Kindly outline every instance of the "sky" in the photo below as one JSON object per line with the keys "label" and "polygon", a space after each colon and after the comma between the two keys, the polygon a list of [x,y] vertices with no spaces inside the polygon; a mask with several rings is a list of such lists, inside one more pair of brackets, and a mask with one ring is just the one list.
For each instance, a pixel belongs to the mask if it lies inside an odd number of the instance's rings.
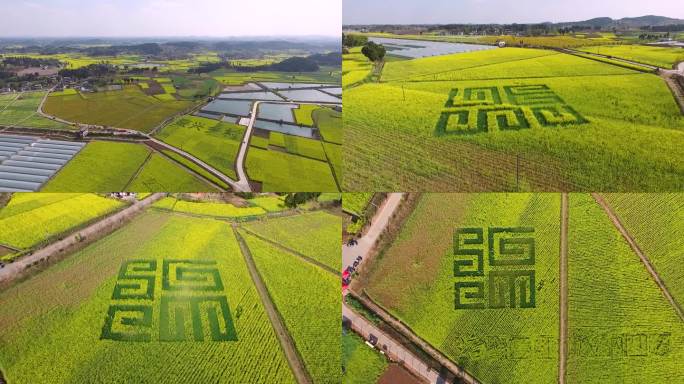
{"label": "sky", "polygon": [[340,36],[341,30],[342,0],[0,0],[0,37],[87,37],[204,36],[223,37],[236,36]]}
{"label": "sky", "polygon": [[578,21],[599,17],[609,17],[616,18],[655,15],[684,19],[684,2],[680,0],[500,0],[344,0],[343,23],[347,25],[356,24],[434,24],[457,23],[524,23]]}

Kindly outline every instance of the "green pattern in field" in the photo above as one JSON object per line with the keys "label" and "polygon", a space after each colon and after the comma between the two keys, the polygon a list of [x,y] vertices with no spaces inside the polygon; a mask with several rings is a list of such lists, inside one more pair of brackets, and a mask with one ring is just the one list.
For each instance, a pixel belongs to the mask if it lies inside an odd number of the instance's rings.
{"label": "green pattern in field", "polygon": [[340,238],[342,231],[341,218],[322,211],[288,217],[276,218],[257,222],[245,223],[243,227],[263,237],[303,254],[336,270],[341,269],[341,257]]}
{"label": "green pattern in field", "polygon": [[180,212],[209,216],[220,217],[228,217],[235,218],[262,215],[267,211],[260,207],[237,207],[231,204],[227,203],[197,202],[178,200],[169,196],[155,203],[153,206]]}
{"label": "green pattern in field", "polygon": [[21,127],[42,128],[71,129],[71,126],[45,118],[38,114],[37,110],[46,92],[29,92],[31,93],[6,94],[0,95],[0,125],[12,125]]}
{"label": "green pattern in field", "polygon": [[[569,275],[569,305],[568,312],[569,332],[567,382],[595,383],[616,382],[624,383],[667,382],[676,377],[684,377],[684,366],[680,363],[684,357],[681,341],[684,336],[684,326],[641,262],[598,204],[588,195],[570,195],[569,242],[568,269]],[[677,258],[669,263],[681,263],[681,255],[662,254],[668,258]],[[652,240],[667,242],[667,238],[678,235],[667,233],[667,237]],[[638,209],[649,211],[650,206],[643,206]]]}
{"label": "green pattern in field", "polygon": [[91,194],[18,193],[13,195],[8,205],[0,210],[0,244],[4,244],[19,248],[29,248],[47,239],[52,238],[99,217],[107,214],[123,206],[122,202],[114,199],[110,199]]}
{"label": "green pattern in field", "polygon": [[68,121],[139,130],[143,132],[148,132],[167,118],[191,106],[191,102],[183,101],[163,101],[143,93],[138,86],[127,86],[121,91],[102,92],[61,96],[49,96],[44,108],[45,112]]}
{"label": "green pattern in field", "polygon": [[185,116],[166,126],[155,136],[165,142],[189,153],[211,165],[233,179],[237,178],[235,170],[235,163],[238,151],[245,131],[244,127],[230,123],[192,116]]}
{"label": "green pattern in field", "polygon": [[[527,194],[425,194],[403,227],[396,240],[373,266],[367,291],[373,298],[405,323],[419,336],[433,345],[484,383],[557,383],[558,327],[558,279],[560,195],[544,194],[533,195]],[[533,268],[535,273],[534,284],[526,283],[519,290],[534,290],[536,305],[532,308],[511,307],[496,308],[488,307],[481,309],[455,309],[455,281],[479,282],[485,277],[469,277],[455,278],[454,233],[456,228],[483,228],[485,240],[490,227],[533,227],[535,246],[533,266],[523,266],[523,270]],[[473,259],[473,265],[483,266],[484,276],[497,271],[518,272],[518,265],[492,266],[485,255],[483,265]],[[465,292],[472,294],[471,298],[486,297],[493,286],[488,282],[480,296],[473,290]]]}
{"label": "green pattern in field", "polygon": [[[207,382],[234,383],[273,382],[295,384],[294,378],[248,272],[242,255],[229,225],[220,221],[176,216],[158,212],[146,212],[119,230],[30,279],[11,288],[0,297],[0,363],[6,380],[16,383],[130,382],[167,383]],[[135,259],[155,260],[160,271],[163,260],[172,259],[187,261],[206,260],[214,262],[222,282],[237,340],[219,342],[190,340],[167,342],[158,341],[161,318],[155,306],[149,330],[155,335],[150,342],[134,342],[102,340],[103,326],[117,280],[117,272],[123,263]],[[139,326],[142,319],[134,314],[129,318],[115,317],[116,326],[124,332],[144,328]],[[206,335],[210,325],[211,308],[204,308],[199,315]],[[163,297],[161,273],[157,272],[155,295],[151,306],[158,305],[158,294]],[[185,328],[181,327],[180,332],[192,335],[191,316],[185,316]],[[141,300],[127,299],[124,304],[141,305]],[[180,306],[176,314],[184,312]]]}
{"label": "green pattern in field", "polygon": [[[243,232],[244,237],[271,298],[280,313],[314,383],[338,383],[341,362],[340,355],[340,337],[341,333],[339,284],[336,276],[271,245],[249,234]],[[309,239],[324,240],[315,232],[310,232]],[[339,248],[339,240],[331,242]],[[315,306],[311,301],[312,297],[316,299]],[[300,233],[295,230],[291,230],[293,234]]]}
{"label": "green pattern in field", "polygon": [[357,384],[376,383],[388,365],[386,358],[382,356],[376,351],[365,344],[363,339],[352,333],[347,332],[342,335],[342,363],[345,368],[342,378],[342,384]]}
{"label": "green pattern in field", "polygon": [[615,57],[642,63],[654,65],[663,68],[671,69],[673,65],[684,60],[684,51],[680,48],[672,48],[638,45],[614,45],[583,47],[579,49],[582,51]]}
{"label": "green pattern in field", "polygon": [[246,162],[246,170],[250,180],[262,182],[262,191],[267,192],[330,192],[339,190],[328,163],[282,152],[262,149],[251,145],[248,152]]}
{"label": "green pattern in field", "polygon": [[673,160],[684,158],[684,119],[667,85],[657,76],[569,55],[530,49],[500,49],[386,63],[381,83],[369,83],[345,90],[344,142],[345,146],[344,189],[351,191],[386,190],[436,191],[447,190],[475,191],[530,190],[672,191],[684,188],[684,165]]}

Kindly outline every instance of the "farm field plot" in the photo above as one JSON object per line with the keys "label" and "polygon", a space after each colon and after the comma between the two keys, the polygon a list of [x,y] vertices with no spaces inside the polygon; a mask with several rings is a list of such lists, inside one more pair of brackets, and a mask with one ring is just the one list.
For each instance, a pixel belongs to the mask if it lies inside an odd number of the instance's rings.
{"label": "farm field plot", "polygon": [[301,253],[336,270],[340,269],[341,258],[339,242],[342,230],[340,218],[325,212],[319,211],[311,213],[243,224],[243,228],[255,233],[260,236]]}
{"label": "farm field plot", "polygon": [[362,81],[371,73],[373,65],[361,52],[361,47],[354,47],[349,49],[349,53],[343,54],[342,69],[342,84],[343,88],[349,87]]}
{"label": "farm field plot", "polygon": [[358,216],[362,216],[365,209],[367,205],[368,205],[374,194],[374,193],[365,192],[367,193],[356,192],[358,193],[344,193],[343,197],[342,206],[344,211],[349,212],[353,214]]}
{"label": "farm field plot", "polygon": [[55,237],[72,229],[123,207],[125,204],[117,200],[106,198],[93,194],[62,194],[40,193],[18,193],[13,195],[8,205],[0,209],[0,243],[22,249],[27,249],[46,239]]}
{"label": "farm field plot", "polygon": [[228,217],[232,218],[254,216],[266,214],[266,210],[258,206],[254,207],[237,207],[231,204],[223,203],[201,202],[195,202],[180,200],[171,197],[167,197],[160,200],[153,205],[156,207],[172,210],[173,211],[201,215],[219,217]]}
{"label": "farm field plot", "polygon": [[[364,289],[369,297],[407,325],[413,332],[484,383],[557,383],[559,371],[560,319],[561,196],[557,194],[446,194],[422,194],[392,243],[381,249],[354,290]],[[565,378],[568,383],[620,383],[664,382],[682,375],[684,325],[675,307],[660,290],[667,289],[677,299],[682,294],[681,243],[678,237],[684,212],[684,194],[601,194],[666,284],[661,288],[597,201],[589,194],[571,193],[569,197],[567,237],[567,301]]]}
{"label": "farm field plot", "polygon": [[44,112],[58,117],[68,121],[113,127],[134,129],[144,132],[149,132],[158,124],[172,115],[190,107],[192,103],[185,101],[163,101],[153,97],[145,95],[138,86],[125,86],[124,90],[85,94],[58,96],[49,96],[44,106]]}
{"label": "farm field plot", "polygon": [[680,48],[672,48],[658,47],[639,45],[602,45],[600,46],[583,47],[578,50],[592,53],[596,53],[625,59],[642,63],[654,65],[663,68],[671,69],[675,64],[684,60],[684,51]]}
{"label": "farm field plot", "polygon": [[176,192],[185,191],[201,192],[213,189],[210,185],[192,175],[176,164],[151,151],[141,144],[101,141],[92,141],[82,150],[42,188],[42,192],[100,192],[123,191],[130,187],[134,188],[136,192],[146,192],[171,190]]}
{"label": "farm field plot", "polygon": [[365,286],[368,295],[406,324],[417,334],[484,383],[557,383],[558,361],[558,280],[560,195],[542,194],[424,194],[393,243],[381,253],[381,257],[372,265]]}
{"label": "farm field plot", "polygon": [[386,358],[381,355],[376,351],[368,347],[364,342],[364,340],[355,334],[346,332],[342,336],[342,363],[345,368],[345,372],[342,377],[342,383],[347,384],[357,384],[375,383],[385,370],[388,365]]}
{"label": "farm field plot", "polygon": [[333,110],[328,108],[320,108],[313,111],[312,116],[314,123],[319,129],[324,141],[337,144],[343,144],[343,128],[342,113]]}
{"label": "farm field plot", "polygon": [[237,179],[235,168],[236,157],[245,131],[244,127],[229,123],[193,116],[185,116],[166,126],[154,136],[161,140],[193,155],[211,165],[233,179]]}
{"label": "farm field plot", "polygon": [[[296,256],[267,243],[245,232],[243,235],[270,296],[287,327],[314,383],[338,383],[341,362],[340,353],[340,337],[341,333],[339,283],[336,275],[300,259]],[[337,243],[339,250],[339,240],[335,239],[331,244]],[[311,304],[314,297],[315,305]]]}
{"label": "farm field plot", "polygon": [[561,53],[530,49],[506,48],[501,49],[385,63],[380,83],[367,83],[345,90],[344,145],[344,189],[350,191],[385,190],[420,191],[558,191],[672,191],[683,189],[684,169],[676,160],[684,156],[684,119],[666,83],[657,76]]}
{"label": "farm field plot", "polygon": [[72,129],[71,126],[45,118],[39,115],[37,111],[40,104],[46,92],[23,92],[19,94],[8,94],[0,95],[0,125],[8,125],[33,128],[43,128]]}
{"label": "farm field plot", "polygon": [[246,161],[246,170],[250,180],[262,182],[262,191],[269,192],[331,192],[339,190],[328,163],[282,152],[263,149],[252,145],[249,149]]}
{"label": "farm field plot", "polygon": [[[568,382],[596,383],[614,381],[626,383],[665,382],[684,375],[684,369],[680,363],[684,355],[681,341],[684,336],[684,324],[635,254],[604,212],[589,195],[570,195],[568,274],[569,312],[569,343],[567,377]],[[656,259],[676,258],[681,263],[681,255],[673,254],[659,254]],[[667,245],[667,238],[653,239]],[[648,244],[648,240],[641,236],[636,239]],[[660,199],[655,196],[647,200]],[[676,283],[681,286],[681,279]]]}
{"label": "farm field plot", "polygon": [[[11,383],[35,383],[101,382],[230,383],[263,382],[296,383],[255,287],[229,224],[221,221],[180,216],[149,210],[112,234],[90,245],[37,275],[8,289],[0,298],[0,360],[5,378]],[[55,363],[48,366],[39,362],[47,360]]]}

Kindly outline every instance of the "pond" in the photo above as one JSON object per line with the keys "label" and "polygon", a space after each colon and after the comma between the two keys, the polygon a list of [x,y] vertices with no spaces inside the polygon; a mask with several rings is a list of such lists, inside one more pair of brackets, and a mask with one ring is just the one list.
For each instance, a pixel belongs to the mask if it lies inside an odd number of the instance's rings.
{"label": "pond", "polygon": [[257,117],[262,119],[277,120],[281,120],[285,122],[289,122],[293,123],[295,122],[292,110],[299,106],[295,104],[278,104],[264,103],[259,105],[259,109]]}
{"label": "pond", "polygon": [[252,100],[225,100],[217,99],[208,104],[202,108],[202,111],[211,112],[241,116],[247,116],[251,114]]}
{"label": "pond", "polygon": [[307,89],[305,90],[286,90],[278,91],[282,96],[293,101],[306,102],[317,102],[336,103],[340,103],[343,101],[339,98],[335,97],[314,89]]}
{"label": "pond", "polygon": [[254,127],[266,130],[279,132],[292,135],[308,138],[313,138],[313,129],[306,127],[302,127],[292,124],[286,124],[288,123],[281,124],[257,119],[255,123]]}
{"label": "pond", "polygon": [[251,100],[256,100],[279,101],[283,101],[283,99],[274,93],[266,91],[255,91],[253,92],[241,92],[223,93],[218,96],[219,99],[228,99]]}
{"label": "pond", "polygon": [[498,48],[495,46],[472,44],[441,42],[390,38],[370,37],[369,40],[385,46],[387,50],[387,54],[411,58],[420,58],[424,57],[444,55],[467,52],[493,49]]}
{"label": "pond", "polygon": [[259,83],[268,88],[277,90],[282,89],[291,89],[312,88],[316,88],[328,86],[333,86],[338,84],[329,84],[297,83],[273,82],[261,82]]}

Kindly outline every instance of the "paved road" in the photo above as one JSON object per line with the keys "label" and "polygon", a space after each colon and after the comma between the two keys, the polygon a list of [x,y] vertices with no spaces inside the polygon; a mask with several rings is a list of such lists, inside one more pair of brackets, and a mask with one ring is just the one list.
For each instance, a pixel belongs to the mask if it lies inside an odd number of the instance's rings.
{"label": "paved road", "polygon": [[237,226],[233,224],[232,229],[238,241],[240,248],[245,260],[248,270],[263,304],[267,314],[297,382],[300,384],[311,384],[312,381],[307,371],[303,361],[298,353],[293,340],[284,323],[284,322],[271,299],[267,289],[263,282],[247,245],[242,237],[237,230]]}
{"label": "paved road", "polygon": [[402,199],[403,193],[390,193],[371,220],[371,224],[363,237],[358,240],[358,244],[354,246],[343,245],[342,253],[343,261],[343,270],[352,265],[357,256],[362,256],[365,262],[371,250],[374,246],[377,240],[387,226],[388,222],[399,205]]}
{"label": "paved road", "polygon": [[682,321],[684,321],[684,313],[667,288],[648,258],[638,246],[635,240],[623,225],[606,200],[602,196],[597,193],[592,193],[592,195],[598,204],[602,207],[612,222],[632,249],[638,256],[651,276]]}
{"label": "paved road", "polygon": [[559,384],[566,384],[566,376],[567,356],[568,348],[567,344],[568,332],[567,326],[568,322],[568,278],[567,274],[568,236],[569,214],[569,198],[567,193],[561,193],[560,252],[559,268],[560,278],[560,297],[559,302],[560,310],[559,318],[560,322],[559,327]]}
{"label": "paved road", "polygon": [[101,237],[103,229],[112,228],[106,233],[109,233],[121,226],[128,219],[140,213],[146,208],[166,195],[162,193],[157,193],[147,197],[141,201],[137,201],[130,206],[112,215],[106,217],[76,232],[61,240],[52,243],[14,262],[7,265],[0,270],[0,284],[6,283],[20,276],[30,265],[43,261],[51,256],[59,253],[64,249],[68,249],[72,246],[80,242],[82,238],[89,239],[92,237]]}

